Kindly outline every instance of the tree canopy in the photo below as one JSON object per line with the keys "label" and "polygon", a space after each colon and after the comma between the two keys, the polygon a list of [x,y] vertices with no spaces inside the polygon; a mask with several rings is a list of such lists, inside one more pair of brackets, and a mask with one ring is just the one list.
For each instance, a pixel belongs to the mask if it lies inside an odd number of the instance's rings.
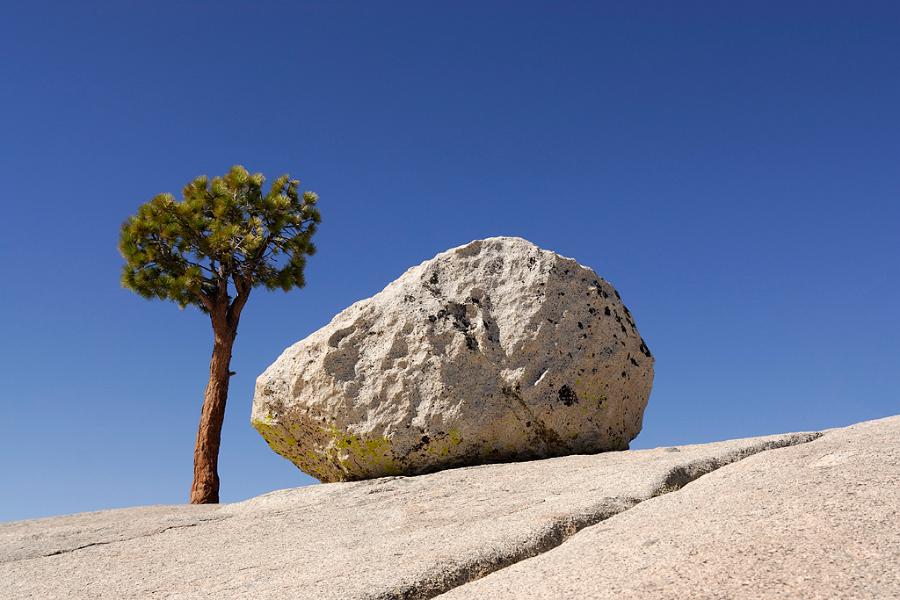
{"label": "tree canopy", "polygon": [[[144,297],[171,300],[183,307],[192,304],[209,313],[226,306],[239,311],[253,287],[280,288],[284,290],[303,286],[306,257],[316,252],[311,238],[320,219],[315,192],[299,192],[299,182],[284,174],[273,181],[267,193],[262,190],[266,179],[260,173],[251,174],[242,166],[234,166],[226,175],[209,180],[206,176],[198,177],[183,188],[181,201],[168,194],[159,194],[146,203],[122,225],[119,249],[126,261],[122,276],[123,285]],[[233,301],[228,287],[233,287],[235,295]]]}

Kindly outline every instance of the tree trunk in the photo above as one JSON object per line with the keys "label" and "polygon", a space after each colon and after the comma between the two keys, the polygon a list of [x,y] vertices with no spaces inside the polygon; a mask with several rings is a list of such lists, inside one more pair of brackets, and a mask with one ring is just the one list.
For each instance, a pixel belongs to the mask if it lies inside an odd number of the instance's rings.
{"label": "tree trunk", "polygon": [[229,323],[230,319],[217,319],[213,317],[214,346],[211,360],[209,381],[205,392],[194,455],[194,475],[190,498],[192,504],[219,503],[219,479],[217,471],[217,465],[230,376],[230,364],[233,344],[236,336],[237,322]]}

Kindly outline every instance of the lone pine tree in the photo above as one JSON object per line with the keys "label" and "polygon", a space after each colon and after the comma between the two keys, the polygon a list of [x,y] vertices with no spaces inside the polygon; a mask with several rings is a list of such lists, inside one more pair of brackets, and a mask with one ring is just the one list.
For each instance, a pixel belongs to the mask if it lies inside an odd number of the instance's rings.
{"label": "lone pine tree", "polygon": [[299,182],[284,175],[274,180],[268,192],[262,191],[265,179],[261,174],[251,174],[241,166],[235,166],[226,175],[209,180],[205,175],[197,178],[184,187],[182,200],[177,200],[170,194],[160,194],[141,206],[122,226],[119,249],[126,262],[123,268],[122,285],[145,297],[175,301],[182,308],[192,304],[210,316],[214,339],[209,378],[204,397],[194,455],[194,476],[190,496],[191,503],[217,503],[219,498],[218,455],[230,376],[230,360],[241,313],[254,287],[290,289],[303,286],[306,257],[315,252],[311,239],[320,220],[316,193],[298,191]]}

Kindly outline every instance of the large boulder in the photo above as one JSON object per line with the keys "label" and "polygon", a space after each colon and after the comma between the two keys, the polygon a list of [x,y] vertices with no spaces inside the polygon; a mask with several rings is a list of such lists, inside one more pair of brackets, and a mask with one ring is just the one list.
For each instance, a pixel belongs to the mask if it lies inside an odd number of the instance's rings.
{"label": "large boulder", "polygon": [[257,380],[251,422],[275,451],[318,479],[327,482],[426,472],[458,466],[625,449],[639,432],[653,379],[653,358],[614,287],[589,268],[518,238],[499,237],[471,242],[443,253],[410,269],[381,292],[342,311],[329,324],[286,350]]}

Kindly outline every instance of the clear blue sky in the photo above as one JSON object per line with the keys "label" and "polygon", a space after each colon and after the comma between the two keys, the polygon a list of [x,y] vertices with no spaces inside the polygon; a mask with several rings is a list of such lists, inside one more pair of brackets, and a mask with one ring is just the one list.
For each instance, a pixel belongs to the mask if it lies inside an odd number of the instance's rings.
{"label": "clear blue sky", "polygon": [[657,359],[656,381],[637,448],[838,426],[900,412],[900,9],[892,2],[659,2],[5,2],[0,11],[0,173],[3,179],[0,250],[0,521],[129,505],[185,502],[190,484],[192,452],[211,346],[210,326],[199,311],[143,300],[119,286],[118,230],[124,218],[157,192],[176,191],[197,174],[217,175],[237,163],[272,176],[288,171],[321,196],[323,220],[305,289],[288,293],[256,291],[242,318],[220,462],[223,501],[312,482],[268,448],[248,423],[254,378],[288,346],[326,323],[339,309],[376,292],[410,266],[469,239],[515,234],[591,266],[618,287]]}

